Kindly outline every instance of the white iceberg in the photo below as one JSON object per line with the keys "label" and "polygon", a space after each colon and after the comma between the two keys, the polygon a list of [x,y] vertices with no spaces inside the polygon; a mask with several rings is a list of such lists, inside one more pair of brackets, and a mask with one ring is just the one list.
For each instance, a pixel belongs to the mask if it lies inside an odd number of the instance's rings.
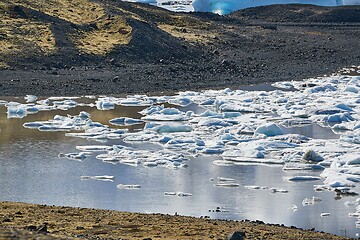
{"label": "white iceberg", "polygon": [[284,134],[283,131],[277,124],[273,123],[267,123],[262,125],[257,128],[256,127],[255,133],[267,135],[265,136],[273,136],[280,135]]}

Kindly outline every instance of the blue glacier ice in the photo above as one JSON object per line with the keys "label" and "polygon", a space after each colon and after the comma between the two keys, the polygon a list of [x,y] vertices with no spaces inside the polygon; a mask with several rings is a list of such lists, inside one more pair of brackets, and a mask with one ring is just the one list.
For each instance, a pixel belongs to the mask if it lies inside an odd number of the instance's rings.
{"label": "blue glacier ice", "polygon": [[360,5],[360,0],[194,0],[193,4],[194,11],[205,12],[211,12],[219,14],[227,14],[237,10],[252,7],[262,6],[276,4],[310,4],[322,6],[328,6],[351,5]]}

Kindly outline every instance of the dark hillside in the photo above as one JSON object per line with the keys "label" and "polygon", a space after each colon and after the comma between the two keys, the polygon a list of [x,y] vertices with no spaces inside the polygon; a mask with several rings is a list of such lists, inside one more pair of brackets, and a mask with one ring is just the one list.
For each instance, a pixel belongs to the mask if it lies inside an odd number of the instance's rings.
{"label": "dark hillside", "polygon": [[0,4],[0,70],[0,90],[3,95],[22,95],[27,94],[52,95],[109,94],[212,88],[235,87],[244,84],[289,80],[298,80],[330,73],[340,68],[360,63],[359,41],[360,37],[360,6],[332,7],[318,7],[310,5],[277,5],[247,9],[235,12],[227,16],[221,16],[209,13],[176,13],[145,4],[138,4],[112,0],[3,0]]}

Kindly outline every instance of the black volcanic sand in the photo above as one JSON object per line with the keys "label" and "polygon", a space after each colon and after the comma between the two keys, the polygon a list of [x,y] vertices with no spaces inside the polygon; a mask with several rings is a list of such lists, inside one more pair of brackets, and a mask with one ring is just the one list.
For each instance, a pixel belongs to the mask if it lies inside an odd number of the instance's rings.
{"label": "black volcanic sand", "polygon": [[[47,96],[61,96],[96,94],[148,93],[166,91],[195,90],[215,88],[236,88],[240,85],[292,80],[298,80],[330,74],[342,68],[360,64],[360,6],[344,7],[317,7],[309,5],[279,5],[247,9],[235,12],[225,17],[208,13],[172,13],[149,6],[102,0],[98,3],[118,5],[147,19],[146,23],[132,19],[128,20],[133,29],[133,37],[128,45],[120,46],[104,56],[85,55],[75,51],[59,36],[59,52],[49,56],[14,57],[9,60],[9,69],[0,70],[0,95],[9,96],[21,96],[28,94]],[[191,17],[209,25],[202,30],[203,34],[216,35],[210,42],[189,42],[159,30],[154,23],[165,22],[168,14]],[[56,23],[54,29],[65,32],[73,26],[56,19],[51,19]],[[50,21],[42,15],[29,11],[28,15],[44,21]],[[184,24],[182,31],[187,32],[187,26],[191,26],[192,22]],[[163,15],[148,14],[155,9]],[[111,14],[117,14],[114,9]]]}

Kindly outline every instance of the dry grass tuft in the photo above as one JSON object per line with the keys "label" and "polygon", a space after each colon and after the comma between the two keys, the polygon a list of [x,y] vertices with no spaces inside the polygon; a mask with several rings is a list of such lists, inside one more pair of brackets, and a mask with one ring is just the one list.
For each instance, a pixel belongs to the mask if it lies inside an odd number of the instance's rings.
{"label": "dry grass tuft", "polygon": [[11,0],[12,4],[16,4],[39,11],[43,12],[51,16],[57,17],[65,20],[75,24],[88,24],[93,22],[101,18],[105,15],[105,11],[102,6],[96,3],[86,0]]}
{"label": "dry grass tuft", "polygon": [[86,32],[81,32],[79,37],[75,37],[76,46],[83,52],[90,54],[103,55],[109,52],[118,45],[122,45],[130,43],[131,38],[132,28],[126,21],[126,20],[118,16],[114,16],[103,19],[96,23],[96,27],[92,31]]}
{"label": "dry grass tuft", "polygon": [[56,50],[55,43],[55,38],[51,30],[50,24],[39,22],[32,19],[19,18],[12,16],[12,13],[10,9],[10,5],[1,2],[0,7],[0,56],[15,55],[19,55],[17,54],[25,55],[32,52],[48,55]]}
{"label": "dry grass tuft", "polygon": [[212,42],[218,37],[217,34],[209,34],[209,32],[194,28],[182,27],[178,27],[173,25],[165,24],[159,24],[158,27],[162,30],[168,33],[174,37],[182,39],[190,43],[202,43],[204,44]]}

